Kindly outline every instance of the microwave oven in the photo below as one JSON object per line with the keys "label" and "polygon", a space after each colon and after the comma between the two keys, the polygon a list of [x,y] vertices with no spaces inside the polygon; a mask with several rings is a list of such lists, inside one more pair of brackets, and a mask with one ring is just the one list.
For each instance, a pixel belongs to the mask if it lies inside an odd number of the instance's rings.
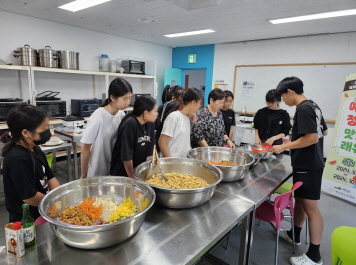
{"label": "microwave oven", "polygon": [[67,116],[66,105],[66,101],[60,100],[48,100],[42,101],[38,100],[40,101],[36,101],[36,105],[51,115],[51,118],[63,118]]}
{"label": "microwave oven", "polygon": [[2,122],[6,121],[8,115],[11,110],[16,106],[22,104],[26,104],[26,102],[22,101],[18,101],[14,102],[0,102],[0,122]]}
{"label": "microwave oven", "polygon": [[78,117],[87,117],[91,115],[95,110],[99,108],[102,102],[102,100],[100,99],[95,99],[97,98],[93,99],[72,99],[71,102],[71,114]]}
{"label": "microwave oven", "polygon": [[140,74],[144,75],[145,73],[145,62],[136,61],[132,60],[122,60],[122,61],[121,65],[123,69],[124,67],[125,73],[134,74]]}
{"label": "microwave oven", "polygon": [[144,96],[152,96],[149,94],[132,94],[132,96],[131,100],[129,104],[129,106],[134,106],[134,103],[139,97]]}

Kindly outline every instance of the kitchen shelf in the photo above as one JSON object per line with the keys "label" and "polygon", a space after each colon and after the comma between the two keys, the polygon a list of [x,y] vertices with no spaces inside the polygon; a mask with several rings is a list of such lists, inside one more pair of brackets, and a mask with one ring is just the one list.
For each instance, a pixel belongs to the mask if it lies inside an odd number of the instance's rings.
{"label": "kitchen shelf", "polygon": [[[28,83],[29,96],[30,104],[36,105],[36,101],[35,97],[37,94],[35,82],[36,78],[35,76],[36,72],[51,73],[59,73],[79,75],[89,75],[93,76],[94,90],[94,96],[95,94],[95,76],[104,77],[104,83],[106,96],[107,98],[108,88],[110,84],[110,77],[120,77],[124,78],[140,80],[142,92],[134,92],[137,93],[150,93],[155,99],[157,95],[157,89],[156,76],[152,74],[156,74],[156,61],[147,61],[147,68],[152,75],[144,75],[132,74],[116,73],[95,71],[77,70],[71,69],[53,68],[34,66],[7,65],[0,65],[0,70],[28,71],[27,79]],[[5,129],[8,127],[4,124],[0,124],[0,129]],[[132,110],[132,108],[129,108],[125,110]],[[20,82],[21,84],[21,78],[19,73]]]}
{"label": "kitchen shelf", "polygon": [[149,75],[143,75],[133,74],[129,74],[117,73],[107,72],[108,76],[122,77],[133,78],[151,79],[153,79],[155,78],[155,76]]}
{"label": "kitchen shelf", "polygon": [[26,66],[12,65],[0,65],[0,69],[7,70],[25,70],[29,71],[30,70],[30,66]]}
{"label": "kitchen shelf", "polygon": [[92,71],[81,70],[69,69],[56,68],[40,67],[31,67],[31,69],[35,71],[48,72],[64,73],[77,74],[91,75],[106,76],[126,77],[129,78],[141,78],[154,79],[155,77],[156,76],[146,75],[131,74],[117,73],[108,72]]}
{"label": "kitchen shelf", "polygon": [[62,73],[79,74],[90,75],[94,75],[105,76],[106,74],[106,72],[87,71],[82,70],[68,69],[57,68],[39,67],[31,67],[32,70],[40,72],[51,72]]}

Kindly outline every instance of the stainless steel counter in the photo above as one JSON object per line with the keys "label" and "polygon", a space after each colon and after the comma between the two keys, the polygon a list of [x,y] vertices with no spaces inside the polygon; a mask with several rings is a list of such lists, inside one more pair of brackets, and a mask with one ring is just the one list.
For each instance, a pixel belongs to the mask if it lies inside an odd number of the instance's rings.
{"label": "stainless steel counter", "polygon": [[41,150],[46,154],[51,153],[53,154],[54,161],[53,159],[53,167],[56,163],[56,152],[66,150],[67,156],[67,167],[68,181],[73,181],[71,163],[71,154],[72,144],[65,142],[61,144],[60,145],[47,147],[45,146],[41,146]]}
{"label": "stainless steel counter", "polygon": [[[221,192],[215,192],[214,196],[206,203],[199,207],[183,210],[176,210],[155,206],[150,210],[142,226],[137,234],[123,243],[102,250],[83,250],[69,247],[56,238],[48,223],[37,226],[37,246],[27,249],[24,258],[16,259],[6,255],[4,250],[0,254],[0,264],[17,264],[21,265],[38,264],[55,264],[76,265],[83,264],[87,265],[124,264],[165,265],[192,264],[196,261],[239,222],[244,220],[243,225],[247,225],[247,219],[255,206],[251,203]],[[235,259],[239,259],[238,252]],[[246,244],[243,239],[241,243]]]}
{"label": "stainless steel counter", "polygon": [[276,159],[261,160],[261,162],[254,166],[250,167],[250,169],[243,179],[235,182],[217,184],[217,190],[225,193],[253,203],[258,207],[262,202],[266,200],[268,196],[290,177],[292,170],[290,156],[286,155],[276,155]]}
{"label": "stainless steel counter", "polygon": [[[100,250],[85,250],[77,249],[67,246],[57,239],[51,230],[49,224],[44,224],[37,227],[38,238],[36,247],[26,250],[26,255],[18,260],[6,255],[4,250],[0,254],[0,265],[18,264],[22,265],[37,264],[96,265],[117,264],[164,265],[193,264],[237,224],[242,220],[242,228],[240,250],[236,255],[236,264],[248,264],[251,246],[253,241],[254,211],[275,189],[288,179],[293,170],[290,164],[290,157],[285,155],[278,155],[276,159],[262,162],[253,167],[243,179],[236,182],[219,184],[214,195],[207,203],[195,208],[183,210],[176,210],[155,206],[150,210],[142,226],[137,234],[123,243],[112,247]],[[1,241],[0,245],[4,245]]]}

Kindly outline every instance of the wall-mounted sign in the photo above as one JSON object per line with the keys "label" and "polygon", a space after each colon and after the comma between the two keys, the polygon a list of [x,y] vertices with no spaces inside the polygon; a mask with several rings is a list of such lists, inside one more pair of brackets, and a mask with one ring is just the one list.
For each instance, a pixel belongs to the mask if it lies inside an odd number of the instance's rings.
{"label": "wall-mounted sign", "polygon": [[188,63],[196,63],[196,54],[189,54],[188,57]]}

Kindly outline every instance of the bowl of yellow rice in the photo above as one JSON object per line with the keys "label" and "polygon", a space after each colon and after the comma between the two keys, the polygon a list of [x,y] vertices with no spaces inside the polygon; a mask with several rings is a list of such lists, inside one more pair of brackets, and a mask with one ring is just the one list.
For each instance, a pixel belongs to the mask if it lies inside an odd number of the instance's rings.
{"label": "bowl of yellow rice", "polygon": [[216,189],[217,184],[219,184],[223,177],[221,170],[214,166],[206,162],[195,159],[183,158],[161,158],[160,161],[163,173],[168,180],[167,182],[160,179],[160,173],[158,166],[150,167],[150,161],[144,162],[135,168],[134,173],[136,179],[151,186],[154,190],[156,194],[156,203],[169,208],[180,209],[190,208],[198,206],[208,201],[213,195]]}

